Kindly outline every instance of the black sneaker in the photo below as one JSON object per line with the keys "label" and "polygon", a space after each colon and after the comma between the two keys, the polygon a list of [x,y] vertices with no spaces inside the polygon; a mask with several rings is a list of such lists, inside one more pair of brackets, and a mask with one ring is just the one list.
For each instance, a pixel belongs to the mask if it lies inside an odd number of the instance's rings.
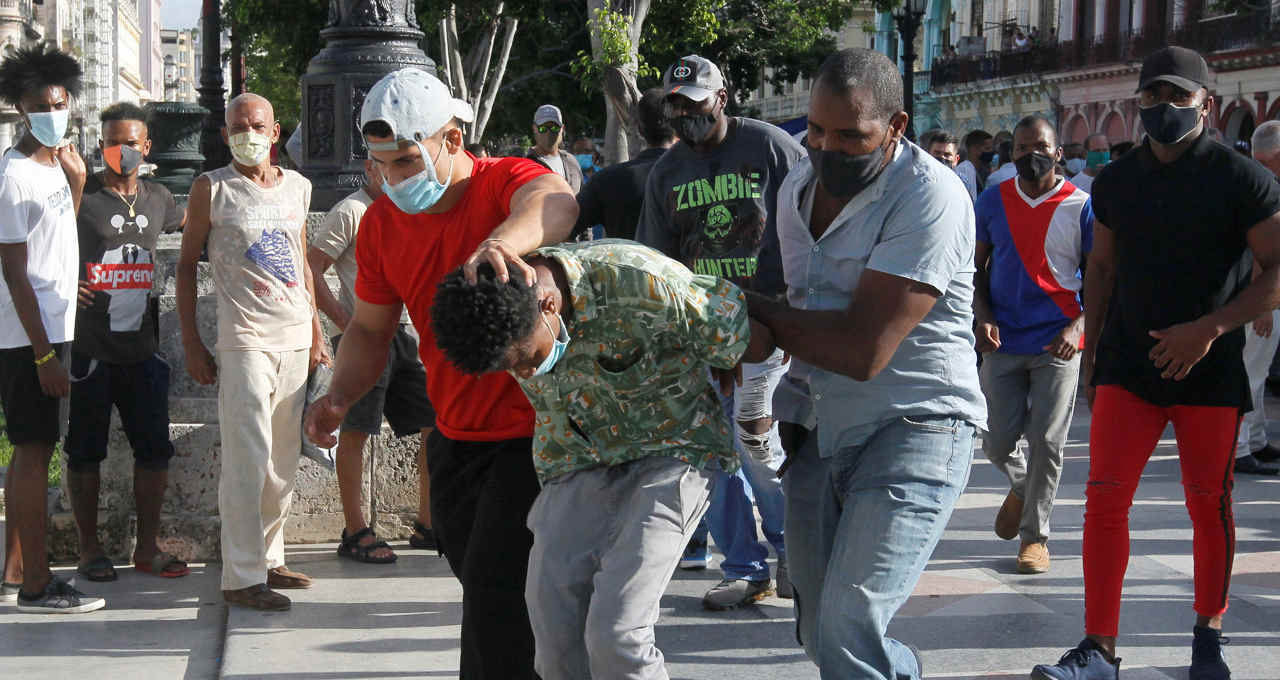
{"label": "black sneaker", "polygon": [[1254,455],[1248,455],[1234,459],[1234,474],[1275,475],[1280,474],[1280,469],[1262,465]]}
{"label": "black sneaker", "polygon": [[1251,452],[1252,456],[1261,462],[1268,463],[1280,461],[1280,448],[1276,448],[1269,443],[1259,449]]}
{"label": "black sneaker", "polygon": [[95,611],[105,606],[105,599],[98,597],[90,597],[74,588],[70,583],[56,575],[52,575],[43,592],[30,598],[25,592],[19,592],[17,600],[17,610],[26,613],[53,614],[75,614]]}
{"label": "black sneaker", "polygon": [[1221,635],[1221,631],[1207,627],[1196,626],[1193,630],[1194,638],[1193,642],[1192,659],[1189,671],[1189,680],[1230,680],[1231,674],[1221,647],[1229,643],[1229,639]]}
{"label": "black sneaker", "polygon": [[1102,649],[1093,640],[1086,638],[1077,647],[1070,650],[1062,656],[1056,665],[1036,665],[1032,671],[1031,680],[1118,680],[1120,659],[1108,660]]}
{"label": "black sneaker", "polygon": [[680,569],[688,571],[697,571],[704,570],[709,567],[710,559],[709,550],[706,541],[694,539],[690,539],[686,547],[679,564]]}

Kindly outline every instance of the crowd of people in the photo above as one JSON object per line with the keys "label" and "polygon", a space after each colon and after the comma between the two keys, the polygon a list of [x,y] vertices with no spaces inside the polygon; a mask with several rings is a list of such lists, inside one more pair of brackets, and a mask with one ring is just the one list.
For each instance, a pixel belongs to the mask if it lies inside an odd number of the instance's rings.
{"label": "crowd of people", "polygon": [[[57,442],[64,441],[81,555],[77,570],[92,582],[119,578],[96,535],[98,482],[114,405],[134,452],[139,573],[178,579],[191,569],[155,545],[169,459],[168,366],[158,355],[153,256],[158,233],[182,230],[176,294],[187,373],[219,391],[222,594],[228,604],[272,612],[291,607],[283,591],[313,584],[285,564],[284,533],[303,436],[336,452],[344,522],[338,555],[367,564],[397,559],[360,511],[361,449],[386,418],[397,436],[420,434],[420,509],[411,546],[439,548],[463,588],[460,678],[668,678],[654,635],[661,597],[676,570],[709,568],[708,536],[722,552],[720,580],[702,598],[712,612],[749,605],[773,593],[794,600],[798,641],[825,678],[921,678],[920,651],[885,631],[916,585],[967,483],[976,441],[1011,486],[992,523],[1000,539],[1020,539],[1015,567],[1029,575],[1051,570],[1048,542],[1068,430],[1081,385],[1092,413],[1084,529],[1085,639],[1058,661],[1032,669],[1035,680],[1114,680],[1130,506],[1144,466],[1167,423],[1174,424],[1193,533],[1195,599],[1190,678],[1229,679],[1221,635],[1234,553],[1232,474],[1274,472],[1261,405],[1280,333],[1280,121],[1259,126],[1248,158],[1211,139],[1208,67],[1198,53],[1173,46],[1146,58],[1136,87],[1146,140],[1128,149],[1096,134],[1068,152],[1051,120],[1030,115],[1002,133],[929,131],[913,144],[897,66],[877,51],[850,48],[830,55],[814,78],[803,141],[765,122],[733,115],[720,68],[696,54],[679,59],[639,101],[635,118],[647,148],[628,162],[605,168],[589,141],[564,151],[565,117],[552,103],[536,109],[526,157],[496,157],[463,142],[474,111],[432,74],[411,67],[388,74],[370,89],[359,113],[367,185],[333,207],[311,239],[305,231],[311,183],[270,159],[281,132],[269,100],[247,93],[229,101],[223,134],[234,161],[196,179],[184,212],[165,188],[137,177],[150,146],[145,112],[125,103],[103,111],[102,170],[93,174],[63,136],[82,72],[74,57],[44,45],[15,51],[0,63],[0,97],[19,109],[28,131],[0,162],[0,396],[15,454],[8,476],[3,598],[26,612],[81,614],[106,605],[48,570],[44,474]],[[218,302],[212,352],[197,323],[196,272],[206,255]],[[333,366],[328,392],[306,406],[307,378],[323,363]],[[57,401],[71,398],[65,439]],[[329,345],[321,313],[341,332]],[[324,277],[332,267],[341,283],[336,297]]]}

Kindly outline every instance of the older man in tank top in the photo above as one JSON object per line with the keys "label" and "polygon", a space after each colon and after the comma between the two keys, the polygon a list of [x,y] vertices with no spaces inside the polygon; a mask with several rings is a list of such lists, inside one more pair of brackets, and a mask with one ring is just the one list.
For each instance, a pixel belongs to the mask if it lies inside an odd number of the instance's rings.
{"label": "older man in tank top", "polygon": [[[229,102],[223,134],[232,150],[233,163],[199,177],[192,186],[177,278],[178,305],[188,372],[199,384],[219,383],[218,407],[222,446],[219,494],[223,595],[228,603],[263,610],[289,609],[290,600],[272,589],[310,587],[309,577],[285,568],[283,529],[288,513],[301,444],[300,426],[309,371],[329,358],[315,306],[310,272],[305,255],[305,222],[312,186],[299,173],[271,165],[269,151],[281,134],[270,103],[259,95],[243,94]],[[216,360],[201,340],[196,321],[196,263],[206,246],[217,295]]]}

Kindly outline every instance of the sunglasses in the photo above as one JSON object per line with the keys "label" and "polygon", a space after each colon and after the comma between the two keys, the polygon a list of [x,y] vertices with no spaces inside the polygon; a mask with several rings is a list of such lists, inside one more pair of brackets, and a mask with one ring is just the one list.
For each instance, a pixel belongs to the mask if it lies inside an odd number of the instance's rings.
{"label": "sunglasses", "polygon": [[545,123],[537,126],[537,132],[545,134],[558,132],[561,128],[560,124],[550,123]]}

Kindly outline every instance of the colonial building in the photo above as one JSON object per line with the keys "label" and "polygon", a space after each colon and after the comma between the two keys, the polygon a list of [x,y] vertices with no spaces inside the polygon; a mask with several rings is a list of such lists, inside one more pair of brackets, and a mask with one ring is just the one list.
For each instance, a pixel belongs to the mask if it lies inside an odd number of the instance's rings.
{"label": "colonial building", "polygon": [[197,102],[198,97],[196,87],[199,81],[196,48],[197,39],[194,30],[162,30],[161,35],[163,54],[163,67],[164,71],[163,84],[165,101]]}

